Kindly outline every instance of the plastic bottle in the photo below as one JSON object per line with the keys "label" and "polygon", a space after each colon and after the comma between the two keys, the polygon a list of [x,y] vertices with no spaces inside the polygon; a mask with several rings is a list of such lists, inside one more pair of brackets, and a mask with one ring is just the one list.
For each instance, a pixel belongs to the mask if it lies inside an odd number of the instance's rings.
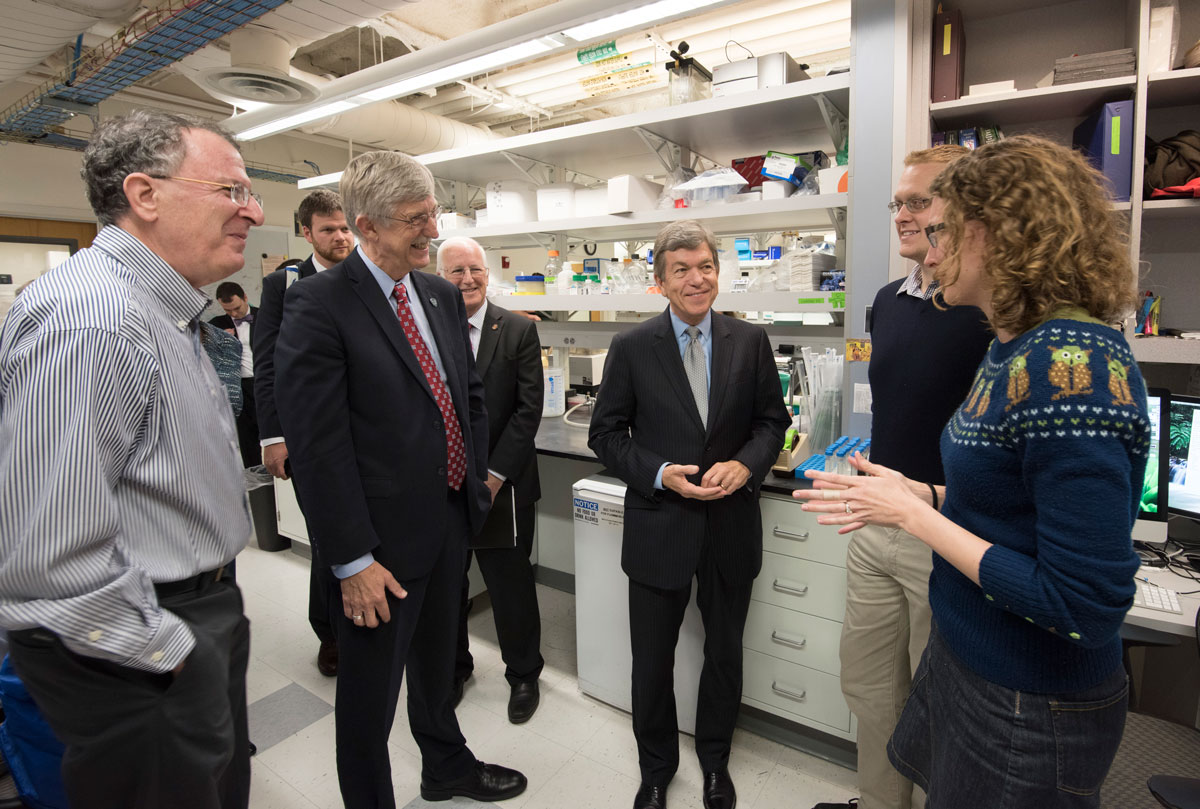
{"label": "plastic bottle", "polygon": [[614,282],[613,276],[606,276],[600,285],[600,294],[605,295],[612,294]]}
{"label": "plastic bottle", "polygon": [[584,294],[593,295],[597,295],[601,294],[601,285],[598,276],[593,274],[585,274],[584,289]]}
{"label": "plastic bottle", "polygon": [[548,260],[544,269],[544,275],[547,277],[553,276],[556,278],[555,287],[556,294],[568,294],[570,285],[570,278],[569,273],[564,273],[563,263],[559,257],[559,252],[551,249],[548,253]]}
{"label": "plastic bottle", "polygon": [[569,294],[574,295],[582,295],[587,294],[588,290],[585,286],[586,277],[581,274],[567,274],[571,281]]}

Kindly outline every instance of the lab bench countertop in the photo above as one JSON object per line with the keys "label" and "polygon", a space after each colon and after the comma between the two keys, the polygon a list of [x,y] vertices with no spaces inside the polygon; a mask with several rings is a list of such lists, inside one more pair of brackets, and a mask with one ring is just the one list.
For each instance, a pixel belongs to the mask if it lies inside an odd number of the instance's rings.
{"label": "lab bench countertop", "polygon": [[[584,427],[571,426],[565,423],[561,416],[543,417],[535,441],[536,450],[539,454],[556,457],[600,463],[595,454],[588,446],[588,430]],[[763,491],[787,496],[797,489],[808,488],[812,485],[809,480],[781,477],[769,472],[762,486]],[[580,424],[587,424],[590,417],[590,407],[582,407],[571,414],[571,421]]]}

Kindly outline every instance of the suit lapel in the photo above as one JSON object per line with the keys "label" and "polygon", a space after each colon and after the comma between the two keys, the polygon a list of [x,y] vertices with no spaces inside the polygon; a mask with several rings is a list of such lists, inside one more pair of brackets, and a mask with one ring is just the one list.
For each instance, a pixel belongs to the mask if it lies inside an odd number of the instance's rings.
{"label": "suit lapel", "polygon": [[697,427],[703,430],[704,426],[702,422],[688,381],[668,310],[656,321],[654,350],[665,376],[683,405],[684,411],[688,413]]}
{"label": "suit lapel", "polygon": [[384,297],[380,288],[373,275],[356,253],[352,253],[343,263],[347,277],[358,296],[382,330],[398,355],[431,398],[434,398],[423,370],[405,335],[396,312],[391,308],[389,299]]}
{"label": "suit lapel", "polygon": [[501,334],[506,327],[500,311],[497,307],[489,303],[486,310],[476,358],[476,365],[478,374],[482,379],[487,371],[499,342]]}
{"label": "suit lapel", "polygon": [[711,317],[712,339],[712,361],[709,388],[710,392],[709,399],[708,424],[714,424],[719,413],[726,393],[732,354],[732,331],[722,315],[713,312]]}

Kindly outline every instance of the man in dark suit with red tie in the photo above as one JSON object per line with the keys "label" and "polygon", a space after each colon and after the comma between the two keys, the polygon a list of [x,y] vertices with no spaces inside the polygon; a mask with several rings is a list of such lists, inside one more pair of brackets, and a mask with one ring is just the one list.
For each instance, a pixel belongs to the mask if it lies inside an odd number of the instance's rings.
{"label": "man in dark suit with red tie", "polygon": [[[302,200],[298,210],[298,216],[304,238],[313,246],[313,253],[298,265],[278,268],[264,278],[260,309],[256,321],[253,344],[256,361],[255,386],[259,432],[263,463],[275,477],[287,480],[291,474],[287,448],[275,402],[275,350],[283,315],[285,291],[294,283],[329,269],[344,260],[354,248],[355,240],[344,215],[340,196],[330,189],[315,189]],[[329,568],[320,561],[319,540],[313,535],[311,523],[308,530],[313,561],[310,571],[309,621],[320,642],[316,663],[321,674],[331,677],[337,674],[337,649],[333,634],[331,611],[336,611],[338,605],[330,606],[329,593],[331,586]],[[303,514],[305,504],[297,499]]]}
{"label": "man in dark suit with red tie", "polygon": [[[508,718],[515,725],[530,720],[540,700],[538,681],[544,662],[540,652],[540,617],[530,557],[536,518],[536,502],[540,497],[535,438],[542,419],[543,379],[540,342],[534,322],[488,301],[489,270],[484,249],[471,238],[457,237],[443,241],[436,254],[439,273],[461,290],[468,319],[470,339],[484,387],[489,430],[488,485],[496,505],[474,545],[476,558],[490,595],[498,640],[510,688]],[[467,588],[464,581],[453,697],[456,704],[473,667],[467,631]]]}
{"label": "man in dark suit with red tie", "polygon": [[335,719],[338,775],[343,799],[348,808],[395,806],[388,741],[403,675],[408,677],[407,715],[422,756],[420,795],[428,801],[460,796],[491,802],[523,793],[527,779],[515,770],[479,762],[467,747],[450,702],[460,590],[468,539],[480,529],[491,503],[487,482],[487,429],[482,384],[474,369],[461,294],[452,284],[419,270],[430,263],[430,240],[437,236],[433,179],[428,170],[406,155],[371,151],[349,162],[341,181],[343,208],[360,244],[342,264],[289,288],[276,351],[276,401],[299,489],[325,561],[339,580],[343,612],[335,628],[339,658]]}
{"label": "man in dark suit with red tie", "polygon": [[783,404],[777,370],[764,330],[710,310],[718,292],[718,246],[714,235],[696,221],[680,221],[663,227],[654,245],[654,274],[669,307],[662,315],[612,339],[590,429],[589,444],[604,465],[627,484],[621,565],[629,577],[633,720],[642,780],[634,802],[635,809],[662,809],[679,760],[673,676],[674,652],[694,576],[705,633],[705,659],[699,685],[695,746],[703,774],[704,809],[733,809],[737,796],[728,769],[731,741],[740,703],[742,679],[742,637],[753,581],[761,566],[761,520],[758,503],[759,486],[777,456],[790,420]]}

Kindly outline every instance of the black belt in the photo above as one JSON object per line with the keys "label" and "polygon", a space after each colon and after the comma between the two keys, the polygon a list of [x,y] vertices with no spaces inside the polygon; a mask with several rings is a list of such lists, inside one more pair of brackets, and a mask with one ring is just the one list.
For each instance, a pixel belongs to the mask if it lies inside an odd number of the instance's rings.
{"label": "black belt", "polygon": [[189,578],[176,581],[155,583],[154,587],[158,596],[162,598],[200,590],[213,583],[220,581],[224,575],[225,566],[223,565],[213,570],[203,572]]}

